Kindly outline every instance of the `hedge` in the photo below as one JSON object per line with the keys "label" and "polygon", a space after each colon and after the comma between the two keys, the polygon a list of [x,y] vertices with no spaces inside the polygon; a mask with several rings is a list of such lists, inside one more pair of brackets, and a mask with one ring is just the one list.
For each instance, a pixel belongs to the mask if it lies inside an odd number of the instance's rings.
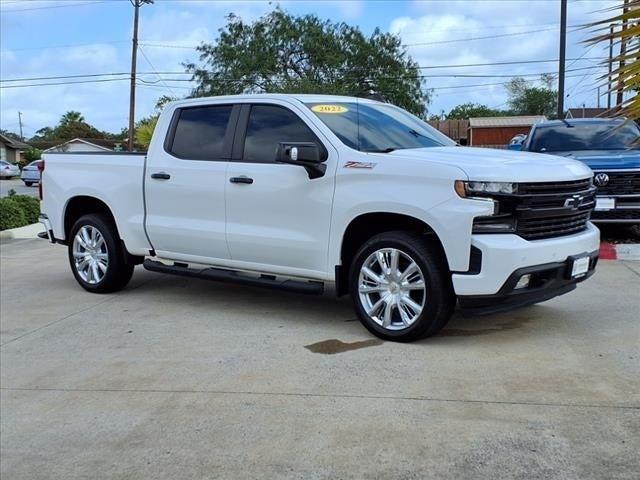
{"label": "hedge", "polygon": [[40,211],[40,201],[32,196],[11,194],[7,197],[0,198],[0,230],[3,230],[20,227],[38,222]]}

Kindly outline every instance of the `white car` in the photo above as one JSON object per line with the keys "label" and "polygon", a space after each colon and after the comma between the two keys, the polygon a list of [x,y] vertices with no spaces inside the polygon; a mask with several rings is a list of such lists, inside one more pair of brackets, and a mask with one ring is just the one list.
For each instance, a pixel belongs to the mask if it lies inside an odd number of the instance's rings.
{"label": "white car", "polygon": [[27,187],[31,186],[35,183],[39,183],[41,178],[41,174],[39,166],[43,165],[42,164],[42,160],[36,160],[26,165],[22,170],[21,175],[21,179]]}
{"label": "white car", "polygon": [[0,178],[10,179],[16,176],[20,175],[20,170],[18,166],[5,161],[0,160]]}
{"label": "white car", "polygon": [[325,284],[334,284],[337,295],[350,294],[361,322],[371,333],[388,340],[409,341],[436,333],[449,319],[457,303],[468,312],[492,312],[543,301],[568,292],[594,272],[598,256],[599,231],[588,221],[595,202],[591,169],[574,160],[539,154],[461,147],[413,115],[390,104],[349,97],[310,95],[260,94],[182,100],[168,105],[161,114],[147,154],[45,154],[43,220],[50,241],[67,245],[71,269],[78,283],[89,292],[104,293],[121,289],[130,281],[136,263],[157,272],[287,289],[304,293],[322,293]]}

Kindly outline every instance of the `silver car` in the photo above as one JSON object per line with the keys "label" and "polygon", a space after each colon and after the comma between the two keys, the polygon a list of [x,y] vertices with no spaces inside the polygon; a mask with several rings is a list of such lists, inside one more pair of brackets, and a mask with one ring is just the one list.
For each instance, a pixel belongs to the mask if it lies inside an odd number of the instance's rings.
{"label": "silver car", "polygon": [[31,186],[35,183],[39,183],[41,178],[41,173],[38,167],[42,164],[42,160],[35,160],[27,165],[22,169],[21,178],[26,186]]}
{"label": "silver car", "polygon": [[5,161],[0,161],[0,178],[11,178],[20,175],[20,170],[18,166]]}

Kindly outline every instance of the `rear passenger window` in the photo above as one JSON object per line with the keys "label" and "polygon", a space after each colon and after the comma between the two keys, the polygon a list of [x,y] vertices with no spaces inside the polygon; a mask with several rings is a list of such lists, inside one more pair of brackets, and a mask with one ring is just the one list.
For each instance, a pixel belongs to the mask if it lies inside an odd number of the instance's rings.
{"label": "rear passenger window", "polygon": [[185,159],[204,160],[214,160],[222,158],[225,135],[231,114],[233,106],[229,105],[220,105],[218,106],[208,106],[182,109],[179,114],[171,148],[171,153],[178,157]]}
{"label": "rear passenger window", "polygon": [[265,163],[275,162],[280,142],[311,142],[318,143],[317,138],[310,129],[296,114],[285,108],[272,105],[253,105],[251,110],[247,127],[244,149],[243,160],[248,162]]}

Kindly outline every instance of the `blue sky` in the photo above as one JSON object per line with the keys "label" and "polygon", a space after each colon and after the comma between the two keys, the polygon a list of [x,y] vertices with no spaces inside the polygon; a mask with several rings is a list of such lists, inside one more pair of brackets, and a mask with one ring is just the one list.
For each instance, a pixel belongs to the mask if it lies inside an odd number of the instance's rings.
{"label": "blue sky", "polygon": [[[247,20],[255,19],[278,4],[294,14],[315,13],[322,17],[357,25],[367,34],[377,27],[400,35],[410,54],[421,66],[436,67],[423,70],[428,76],[425,87],[434,89],[429,112],[449,111],[455,105],[470,101],[497,107],[505,107],[506,95],[503,83],[512,75],[525,75],[534,82],[538,73],[556,71],[557,62],[456,68],[451,65],[478,64],[556,59],[558,54],[559,0],[497,1],[283,1],[279,2],[188,0],[156,0],[155,4],[142,7],[140,26],[141,52],[138,57],[138,69],[145,84],[138,89],[137,119],[152,113],[156,99],[163,94],[185,96],[190,83],[167,80],[188,76],[153,72],[183,72],[181,62],[198,59],[193,47],[204,41],[213,42],[227,15],[232,12]],[[72,79],[11,82],[12,79],[128,72],[130,62],[132,10],[129,0],[0,0],[0,76],[2,87],[28,84],[94,80],[110,80],[101,82],[0,89],[0,127],[17,132],[18,110],[23,113],[24,133],[27,138],[42,126],[54,125],[66,110],[80,110],[90,123],[104,130],[118,131],[127,124],[129,89],[124,75]],[[588,47],[581,43],[588,34],[572,26],[603,18],[600,10],[613,4],[608,0],[569,0],[568,17],[567,69],[567,107],[595,106],[597,78],[604,70],[596,65],[607,54],[604,46]],[[476,77],[472,75],[496,75],[492,77]]]}

